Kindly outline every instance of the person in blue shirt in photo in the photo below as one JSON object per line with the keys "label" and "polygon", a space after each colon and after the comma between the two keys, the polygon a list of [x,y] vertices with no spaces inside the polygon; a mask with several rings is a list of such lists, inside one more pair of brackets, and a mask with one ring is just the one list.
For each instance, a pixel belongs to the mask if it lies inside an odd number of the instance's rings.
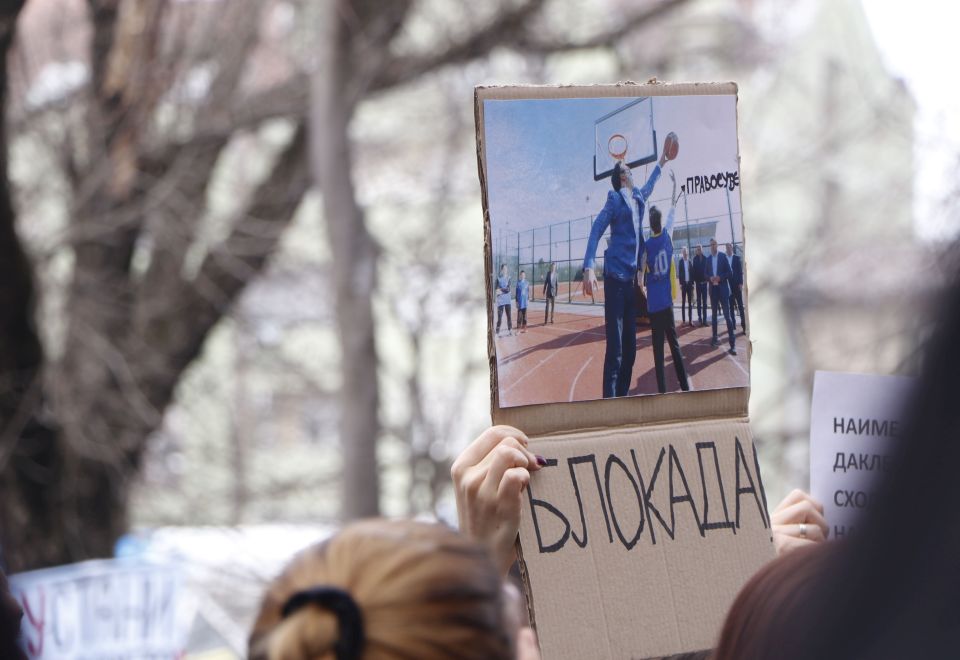
{"label": "person in blue shirt in photo", "polygon": [[651,206],[648,214],[651,233],[644,246],[643,269],[646,273],[648,314],[651,326],[656,378],[659,393],[666,393],[664,359],[664,338],[668,341],[680,388],[684,391],[689,391],[689,386],[675,324],[671,284],[671,269],[673,262],[673,251],[672,234],[677,200],[676,189],[676,181],[672,170],[669,175],[673,183],[670,208],[665,226],[661,226],[661,211],[655,206]]}
{"label": "person in blue shirt in photo", "polygon": [[527,324],[527,313],[529,285],[525,276],[525,271],[521,270],[519,275],[519,279],[516,286],[515,296],[517,307],[517,321],[516,323],[518,332],[526,332]]}
{"label": "person in blue shirt in photo", "polygon": [[511,279],[509,275],[507,264],[501,264],[499,275],[496,279],[495,284],[495,294],[497,309],[497,316],[496,333],[499,337],[502,319],[505,311],[508,329],[508,334],[512,334],[511,305]]}
{"label": "person in blue shirt in photo", "polygon": [[611,176],[612,191],[608,191],[606,203],[594,221],[586,248],[583,265],[583,289],[586,296],[593,296],[600,289],[594,269],[597,248],[601,237],[609,226],[610,232],[608,248],[604,253],[604,308],[606,343],[602,388],[604,398],[624,396],[628,393],[636,354],[636,304],[635,283],[638,271],[638,260],[643,248],[643,238],[640,228],[645,206],[667,160],[664,152],[642,188],[635,188],[630,168],[623,162],[617,162]]}
{"label": "person in blue shirt in photo", "polygon": [[718,308],[721,309],[726,322],[730,347],[728,353],[732,355],[737,355],[734,330],[730,308],[730,292],[729,283],[732,276],[732,271],[726,255],[718,251],[718,242],[714,239],[710,239],[710,254],[706,261],[706,273],[710,286],[710,295],[712,311],[712,346],[719,346],[718,333]]}

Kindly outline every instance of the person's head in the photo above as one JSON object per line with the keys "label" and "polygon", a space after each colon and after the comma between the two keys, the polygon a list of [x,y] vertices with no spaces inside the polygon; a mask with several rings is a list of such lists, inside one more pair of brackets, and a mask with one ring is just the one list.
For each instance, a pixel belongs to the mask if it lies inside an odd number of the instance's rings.
{"label": "person's head", "polygon": [[421,658],[464,658],[513,660],[516,629],[509,612],[503,585],[495,565],[484,548],[442,525],[407,521],[370,520],[352,524],[327,541],[308,548],[295,557],[269,587],[250,635],[248,653],[251,660],[333,660],[339,647],[344,657],[369,660],[398,657]]}
{"label": "person's head", "polygon": [[499,271],[501,276],[506,276],[508,272],[508,268],[506,264],[502,264],[500,267],[500,271]]}
{"label": "person's head", "polygon": [[956,442],[960,419],[955,382],[960,369],[960,276],[954,275],[949,293],[932,308],[940,315],[923,351],[923,359],[913,390],[903,401],[905,408],[899,439],[895,441],[893,459],[873,491],[869,508],[863,510],[854,528],[832,546],[830,555],[823,561],[810,585],[797,586],[804,592],[801,602],[791,610],[791,615],[771,621],[769,636],[778,640],[777,660],[848,660],[956,657],[960,644],[960,518],[960,490],[956,486],[957,466],[960,462],[960,443]]}
{"label": "person's head", "polygon": [[696,256],[702,256],[702,249],[701,245],[697,245],[695,248],[695,252]]}
{"label": "person's head", "polygon": [[779,634],[782,623],[795,618],[812,592],[812,587],[830,549],[823,545],[809,545],[793,550],[762,567],[743,587],[729,609],[711,660],[761,660],[778,657],[784,641]]}
{"label": "person's head", "polygon": [[711,255],[716,255],[718,252],[718,244],[716,240],[711,238],[710,243],[710,249]]}
{"label": "person's head", "polygon": [[624,185],[630,191],[633,187],[632,172],[628,166],[620,160],[615,165],[611,177],[611,183],[614,190],[619,192]]}
{"label": "person's head", "polygon": [[557,267],[555,262],[554,262],[550,264],[550,272],[552,273],[556,271],[556,267]]}
{"label": "person's head", "polygon": [[683,259],[687,259],[688,257],[688,252],[686,247],[682,247],[681,250],[681,255]]}
{"label": "person's head", "polygon": [[661,211],[655,206],[651,206],[649,210],[649,218],[651,230],[654,234],[660,233],[662,229],[661,219]]}
{"label": "person's head", "polygon": [[521,280],[525,280],[525,271],[523,270],[521,270],[519,275],[519,279]]}

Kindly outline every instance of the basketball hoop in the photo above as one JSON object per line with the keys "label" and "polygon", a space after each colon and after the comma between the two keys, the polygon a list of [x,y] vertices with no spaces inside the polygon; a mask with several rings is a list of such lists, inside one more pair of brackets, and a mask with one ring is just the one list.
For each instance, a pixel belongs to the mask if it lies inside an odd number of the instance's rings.
{"label": "basketball hoop", "polygon": [[611,135],[608,141],[608,151],[613,160],[620,161],[624,160],[628,148],[628,144],[625,136],[619,133]]}

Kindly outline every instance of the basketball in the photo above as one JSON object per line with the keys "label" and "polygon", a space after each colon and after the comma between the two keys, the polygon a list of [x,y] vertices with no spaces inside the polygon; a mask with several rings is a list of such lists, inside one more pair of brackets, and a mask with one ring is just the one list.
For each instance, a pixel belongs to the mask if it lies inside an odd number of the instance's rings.
{"label": "basketball", "polygon": [[670,132],[665,139],[664,148],[664,154],[667,160],[672,160],[677,157],[679,150],[679,143],[677,135],[673,132]]}

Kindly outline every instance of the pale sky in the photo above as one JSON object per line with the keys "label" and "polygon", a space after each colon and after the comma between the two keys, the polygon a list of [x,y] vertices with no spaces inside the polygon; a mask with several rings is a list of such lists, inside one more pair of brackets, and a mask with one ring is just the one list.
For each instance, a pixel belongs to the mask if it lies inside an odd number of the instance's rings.
{"label": "pale sky", "polygon": [[954,203],[952,209],[944,206],[944,198],[949,190],[960,191],[957,175],[960,158],[960,90],[957,85],[957,63],[960,59],[960,37],[956,34],[960,21],[960,3],[947,0],[861,0],[889,71],[905,80],[917,103],[915,161],[917,168],[915,216],[918,234],[926,240],[960,235],[960,203]]}
{"label": "pale sky", "polygon": [[[611,188],[608,176],[597,182],[593,175],[595,147],[595,120],[633,100],[629,97],[534,100],[488,100],[483,104],[491,227],[495,237],[501,228],[517,233],[599,213]],[[688,177],[737,172],[736,107],[734,96],[685,96],[681,97],[653,97],[654,126],[660,143],[671,130],[680,136],[680,155],[667,166],[650,200],[666,209],[672,192],[668,171],[675,172],[678,186],[685,185]],[[733,185],[732,192],[721,186],[707,191],[691,191],[678,211],[677,224],[718,221],[718,241],[742,240],[740,225],[729,218],[740,214],[740,191]],[[642,187],[653,165],[635,167],[635,184]]]}

